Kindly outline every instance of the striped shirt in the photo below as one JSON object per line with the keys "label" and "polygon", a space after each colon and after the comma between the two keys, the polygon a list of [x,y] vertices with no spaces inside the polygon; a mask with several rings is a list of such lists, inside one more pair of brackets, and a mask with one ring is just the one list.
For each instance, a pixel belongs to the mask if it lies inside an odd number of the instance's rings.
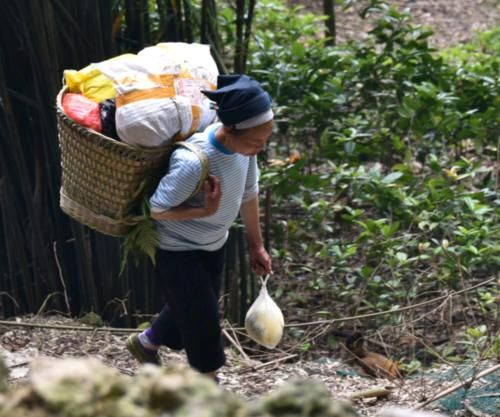
{"label": "striped shirt", "polygon": [[[238,215],[242,202],[248,201],[258,196],[258,170],[256,156],[247,157],[240,154],[231,152],[215,139],[215,132],[222,125],[219,123],[208,126],[204,132],[193,135],[188,141],[194,143],[200,147],[208,157],[210,174],[215,176],[220,180],[221,188],[221,198],[218,210],[214,215],[196,219],[179,221],[157,220],[156,225],[159,235],[161,249],[173,251],[198,250],[214,251],[222,247],[227,239],[229,229]],[[191,206],[203,206],[204,202],[203,190],[193,197],[189,198],[196,188],[200,180],[201,174],[201,164],[197,156],[186,148],[178,148],[171,156],[169,169],[167,173],[161,180],[150,201],[152,212],[159,212],[171,209],[185,203]]]}

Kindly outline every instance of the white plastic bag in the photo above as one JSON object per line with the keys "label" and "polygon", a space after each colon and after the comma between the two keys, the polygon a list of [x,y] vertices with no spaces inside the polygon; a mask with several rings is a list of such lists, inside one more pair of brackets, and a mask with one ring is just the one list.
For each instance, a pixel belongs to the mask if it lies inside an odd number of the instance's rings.
{"label": "white plastic bag", "polygon": [[270,349],[275,348],[282,338],[284,325],[284,318],[280,309],[269,295],[266,287],[269,276],[268,274],[265,279],[260,278],[261,282],[261,287],[259,295],[247,312],[245,320],[245,327],[248,335],[258,343]]}

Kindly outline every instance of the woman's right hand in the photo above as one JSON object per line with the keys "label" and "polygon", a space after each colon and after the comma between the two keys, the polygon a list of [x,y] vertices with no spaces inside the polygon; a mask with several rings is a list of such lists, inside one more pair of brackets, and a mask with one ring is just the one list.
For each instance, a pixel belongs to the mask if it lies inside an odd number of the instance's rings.
{"label": "woman's right hand", "polygon": [[221,190],[220,182],[218,178],[212,175],[209,175],[203,186],[204,196],[204,206],[207,217],[216,213],[219,207],[220,200],[222,195]]}

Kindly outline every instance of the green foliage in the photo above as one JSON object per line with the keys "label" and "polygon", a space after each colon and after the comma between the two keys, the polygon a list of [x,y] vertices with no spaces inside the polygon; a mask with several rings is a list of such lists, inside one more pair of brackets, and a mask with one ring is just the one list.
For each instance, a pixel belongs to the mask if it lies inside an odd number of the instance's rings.
{"label": "green foliage", "polygon": [[466,329],[462,337],[461,344],[466,347],[466,355],[470,358],[475,360],[482,359],[498,359],[500,356],[500,335],[489,334],[487,326],[483,324],[478,326]]}
{"label": "green foliage", "polygon": [[140,220],[130,231],[125,237],[122,244],[122,256],[120,268],[120,275],[123,273],[126,267],[129,255],[133,255],[134,264],[137,266],[141,258],[145,257],[149,259],[154,266],[155,264],[156,251],[159,243],[159,238],[153,221],[150,216],[149,201],[146,196],[142,204],[142,215]]}
{"label": "green foliage", "polygon": [[464,64],[473,65],[477,70],[481,70],[481,66],[490,63],[494,63],[498,64],[500,60],[500,28],[496,28],[492,30],[480,33],[470,42],[464,45],[456,46],[448,48],[440,52],[440,53],[446,60],[453,61],[459,64]]}
{"label": "green foliage", "polygon": [[338,296],[342,297],[354,290],[365,289],[365,302],[382,309],[416,296],[418,291],[433,287],[438,283],[455,288],[473,274],[484,276],[492,273],[500,260],[500,249],[498,242],[500,228],[495,215],[494,192],[487,178],[493,170],[463,158],[455,163],[456,170],[440,164],[432,154],[422,168],[424,172],[417,176],[404,164],[395,165],[392,172],[382,173],[381,166],[368,169],[363,166],[353,167],[346,164],[338,166],[331,172],[328,184],[313,191],[302,187],[300,196],[294,195],[290,201],[303,212],[302,228],[314,230],[314,234],[301,233],[295,229],[293,238],[299,236],[301,252],[309,254],[327,266],[327,275],[335,278],[334,289],[340,290]]}
{"label": "green foliage", "polygon": [[275,108],[281,129],[284,133],[291,124],[295,127],[302,127],[307,124],[307,120],[303,118],[302,105],[310,106],[318,97],[315,92],[325,87],[325,79],[327,75],[318,70],[322,68],[328,68],[328,74],[330,65],[314,61],[319,58],[323,62],[335,63],[335,56],[329,57],[325,50],[325,40],[317,35],[318,26],[323,25],[323,19],[311,13],[302,13],[302,7],[290,8],[279,2],[266,0],[260,3],[257,16],[255,38],[254,43],[251,47],[250,60],[249,64],[251,71],[266,87],[277,104]]}
{"label": "green foliage", "polygon": [[[453,48],[454,53],[439,53],[429,46],[430,31],[412,24],[408,16],[378,0],[364,10],[368,16],[376,13],[375,26],[365,40],[329,47],[316,33],[323,20],[298,8],[289,9],[278,1],[263,1],[260,5],[249,66],[253,75],[265,84],[274,99],[279,133],[270,150],[277,158],[287,155],[292,147],[299,149],[303,157],[298,162],[272,165],[263,170],[262,184],[273,189],[275,212],[283,221],[274,222],[274,230],[281,248],[275,252],[286,265],[293,259],[306,256],[316,264],[309,266],[310,288],[326,293],[342,305],[355,309],[361,306],[384,309],[405,305],[421,293],[441,287],[460,289],[471,278],[492,277],[500,260],[496,166],[500,107],[499,91],[498,30],[482,35],[470,45]],[[479,41],[482,53],[473,59],[464,59]]]}
{"label": "green foliage", "polygon": [[276,2],[262,3],[257,20],[259,26],[267,29],[256,33],[250,63],[252,73],[266,84],[275,99],[280,131],[303,141],[320,140],[323,154],[331,158],[371,159],[393,161],[415,153],[421,158],[438,146],[456,144],[465,139],[473,138],[478,147],[495,143],[500,108],[498,78],[498,59],[486,60],[480,68],[449,64],[427,44],[432,32],[409,23],[409,16],[382,4],[367,9],[367,14],[374,11],[383,12],[365,41],[331,47],[325,45],[324,39],[316,36],[318,26],[322,24],[322,19],[307,13],[300,13],[300,8],[288,9]]}

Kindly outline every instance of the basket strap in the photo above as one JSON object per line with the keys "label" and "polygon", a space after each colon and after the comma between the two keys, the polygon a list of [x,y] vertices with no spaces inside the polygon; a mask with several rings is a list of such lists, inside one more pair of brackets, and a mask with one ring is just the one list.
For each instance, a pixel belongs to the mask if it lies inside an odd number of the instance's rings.
{"label": "basket strap", "polygon": [[190,198],[199,193],[201,190],[205,181],[208,177],[209,173],[209,163],[208,158],[200,146],[190,142],[182,141],[174,144],[175,147],[182,147],[191,151],[197,156],[200,161],[201,165],[201,173],[200,180],[196,188],[189,198]]}

